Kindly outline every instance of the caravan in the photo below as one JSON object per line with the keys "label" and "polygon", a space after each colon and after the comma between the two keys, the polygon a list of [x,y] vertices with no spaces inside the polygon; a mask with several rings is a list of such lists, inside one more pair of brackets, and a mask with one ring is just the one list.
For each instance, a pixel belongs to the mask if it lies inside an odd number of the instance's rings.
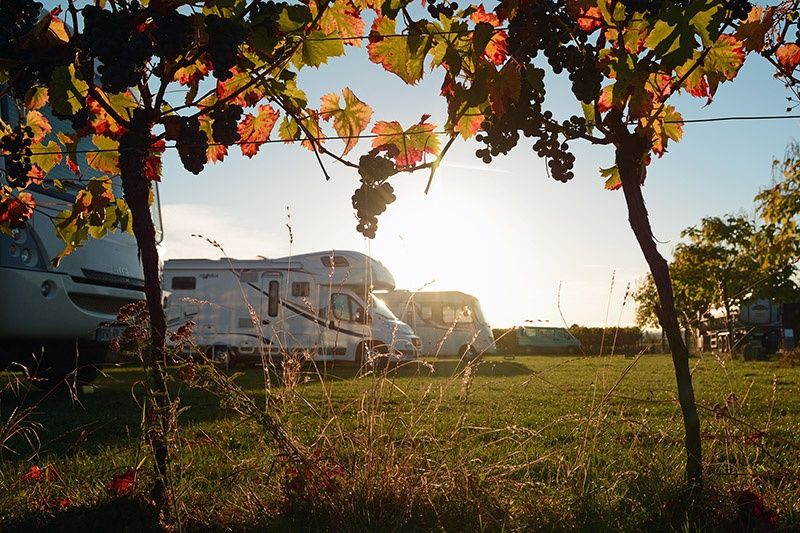
{"label": "caravan", "polygon": [[491,328],[484,316],[477,298],[464,292],[450,291],[413,292],[405,290],[394,290],[380,296],[399,318],[409,323],[422,340],[422,354],[434,356],[443,355],[454,355],[471,358],[487,353],[496,353],[496,347]]}
{"label": "caravan", "polygon": [[393,361],[407,361],[417,358],[420,342],[409,326],[398,320],[385,304],[372,293],[373,289],[393,289],[395,280],[385,266],[361,253],[349,251],[329,251],[270,260],[264,258],[252,260],[222,259],[176,259],[165,262],[164,290],[171,292],[166,309],[169,327],[173,329],[189,321],[194,321],[194,342],[214,361],[223,366],[238,362],[265,363],[292,353],[303,353],[317,361],[352,361],[360,366],[381,354]]}

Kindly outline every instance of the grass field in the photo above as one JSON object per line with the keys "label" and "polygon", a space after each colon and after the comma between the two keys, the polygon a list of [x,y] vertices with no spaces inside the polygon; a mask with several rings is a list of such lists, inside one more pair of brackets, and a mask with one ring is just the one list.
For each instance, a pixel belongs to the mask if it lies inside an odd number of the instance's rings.
{"label": "grass field", "polygon": [[[800,369],[773,362],[738,362],[705,356],[691,360],[697,397],[701,409],[706,481],[702,494],[692,499],[683,493],[682,421],[675,397],[671,361],[667,356],[570,358],[551,356],[526,356],[508,360],[493,357],[466,368],[453,359],[407,365],[384,374],[359,375],[351,365],[327,369],[308,368],[266,388],[262,369],[248,369],[234,380],[259,409],[275,414],[282,430],[312,458],[313,472],[293,463],[259,416],[241,416],[243,398],[230,391],[219,396],[174,380],[174,395],[180,399],[180,431],[173,441],[176,520],[183,529],[250,530],[533,530],[800,530]],[[142,372],[131,367],[112,369],[75,400],[63,391],[48,395],[13,383],[14,375],[2,374],[6,386],[0,397],[3,451],[0,471],[0,530],[105,530],[123,520],[130,531],[156,529],[159,521],[145,501],[152,464],[142,434]],[[114,476],[137,468],[137,481],[130,495],[116,496],[109,488]],[[31,466],[51,467],[38,481],[30,479]],[[18,414],[27,407],[32,411],[14,426]]]}

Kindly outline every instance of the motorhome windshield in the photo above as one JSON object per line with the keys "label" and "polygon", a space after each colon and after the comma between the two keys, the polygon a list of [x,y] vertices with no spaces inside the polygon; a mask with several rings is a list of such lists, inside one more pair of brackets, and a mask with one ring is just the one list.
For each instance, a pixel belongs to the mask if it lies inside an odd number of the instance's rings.
{"label": "motorhome windshield", "polygon": [[375,313],[389,320],[398,320],[397,318],[385,303],[377,296],[373,293],[369,293],[372,301],[372,308]]}

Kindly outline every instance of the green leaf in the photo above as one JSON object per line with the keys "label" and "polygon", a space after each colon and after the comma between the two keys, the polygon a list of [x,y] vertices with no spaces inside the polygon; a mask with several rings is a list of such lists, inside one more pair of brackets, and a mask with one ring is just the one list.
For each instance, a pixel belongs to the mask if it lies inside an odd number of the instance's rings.
{"label": "green leaf", "polygon": [[301,131],[296,121],[290,117],[284,116],[279,127],[279,138],[286,142],[291,142],[300,138]]}
{"label": "green leaf", "polygon": [[[33,147],[31,148],[34,153],[31,157],[31,163],[36,165],[46,174],[55,168],[62,160],[61,148],[55,141],[51,141],[46,144]],[[36,154],[36,152],[45,152],[41,154]]]}
{"label": "green leaf", "polygon": [[725,14],[721,0],[697,0],[689,3],[687,7],[681,7],[677,5],[671,5],[664,10],[663,18],[656,21],[645,42],[645,46],[654,51],[660,59],[661,67],[672,68],[684,64],[692,55],[697,45],[698,36],[703,46],[709,46],[718,38],[720,23]]}
{"label": "green leaf", "polygon": [[115,175],[119,175],[120,171],[119,166],[119,142],[103,135],[93,135],[92,140],[99,151],[93,152],[87,154],[87,163],[93,168],[101,172]]}
{"label": "green leaf", "polygon": [[293,64],[299,68],[303,66],[319,67],[321,65],[327,63],[329,58],[336,57],[344,55],[344,43],[339,39],[332,38],[324,33],[319,31],[312,31],[309,35],[304,38],[299,49],[293,58]]}
{"label": "green leaf", "polygon": [[606,169],[601,168],[600,173],[601,177],[605,178],[604,188],[608,190],[617,190],[622,187],[622,183],[618,167],[615,165]]}
{"label": "green leaf", "polygon": [[64,115],[72,115],[76,113],[84,107],[85,99],[88,89],[88,84],[77,76],[74,65],[70,65],[57,67],[53,70],[52,78],[49,87],[50,101],[53,108],[57,113]]}
{"label": "green leaf", "polygon": [[[432,42],[429,35],[415,34],[410,34],[404,38],[384,37],[373,37],[367,47],[370,59],[374,63],[382,65],[384,69],[396,75],[408,84],[416,84],[423,76],[425,56],[430,49]],[[392,35],[397,33],[395,21],[386,17],[380,17],[373,22],[371,34],[380,35]]]}
{"label": "green leaf", "polygon": [[371,119],[373,112],[372,108],[359,99],[349,88],[344,88],[342,93],[344,98],[345,108],[340,107],[339,96],[333,93],[322,96],[322,102],[320,113],[325,121],[333,120],[333,126],[338,135],[344,137],[345,147],[343,155],[347,155],[358,142],[358,137],[367,127]]}

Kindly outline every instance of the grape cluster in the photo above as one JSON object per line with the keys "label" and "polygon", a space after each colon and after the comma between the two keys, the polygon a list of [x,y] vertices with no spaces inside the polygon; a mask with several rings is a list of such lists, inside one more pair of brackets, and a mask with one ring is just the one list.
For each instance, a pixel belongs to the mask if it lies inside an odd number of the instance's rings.
{"label": "grape cluster", "polygon": [[60,43],[50,46],[45,50],[36,48],[37,43],[30,43],[24,47],[20,46],[20,39],[30,34],[43,14],[41,3],[30,0],[1,0],[0,5],[0,56],[8,66],[9,89],[13,96],[21,98],[34,86],[49,83],[54,67],[71,62],[71,43]]}
{"label": "grape cluster", "polygon": [[8,184],[12,186],[24,186],[27,181],[27,177],[32,168],[31,159],[32,152],[31,148],[33,132],[30,127],[17,125],[13,129],[13,130],[0,138],[0,153],[4,154],[5,162],[5,171]]}
{"label": "grape cluster", "polygon": [[155,28],[151,34],[155,42],[155,53],[162,58],[169,60],[175,59],[182,55],[190,48],[194,40],[194,33],[190,17],[171,10],[162,15],[154,17]]}
{"label": "grape cluster", "polygon": [[447,0],[443,0],[438,4],[434,1],[430,2],[427,7],[428,12],[434,19],[438,19],[440,15],[448,18],[452,18],[459,7],[456,2],[448,2]]}
{"label": "grape cluster", "polygon": [[[544,0],[524,4],[509,22],[508,46],[511,54],[520,64],[529,65],[542,52],[555,74],[568,73],[573,92],[578,99],[587,103],[595,102],[599,96],[603,77],[598,68],[598,50],[587,41],[587,34],[577,26],[573,18],[567,13],[563,2]],[[475,154],[487,163],[500,154],[506,154],[515,147],[522,136],[534,139],[533,150],[546,160],[550,174],[555,180],[564,181],[572,179],[575,159],[567,141],[586,134],[586,120],[576,116],[559,123],[550,111],[543,109],[545,93],[541,85],[530,82],[526,76],[523,82],[520,98],[509,105],[509,109],[500,120],[490,117],[482,124],[483,133],[475,137],[486,146],[477,150]],[[576,36],[580,46],[571,43]]]}
{"label": "grape cluster", "polygon": [[356,229],[366,237],[371,239],[375,238],[377,229],[377,217],[386,210],[387,205],[394,202],[396,198],[393,187],[387,182],[370,184],[362,182],[361,186],[356,190],[352,197],[352,204],[356,211],[358,222]]}
{"label": "grape cluster", "polygon": [[146,63],[154,53],[153,43],[140,26],[143,11],[138,2],[132,1],[128,9],[113,11],[90,5],[83,8],[84,30],[82,37],[82,48],[101,63],[97,70],[105,90],[113,93],[122,92],[131,87],[136,86],[141,79],[141,74]]}
{"label": "grape cluster", "polygon": [[237,105],[230,105],[212,110],[209,116],[212,120],[212,133],[214,140],[227,146],[231,146],[240,140],[240,137],[237,126],[243,111],[242,107]]}
{"label": "grape cluster", "polygon": [[197,117],[180,117],[180,133],[175,140],[177,149],[182,163],[186,169],[194,174],[198,174],[203,171],[204,166],[207,162],[207,151],[209,140],[206,132],[200,129],[200,123]]}
{"label": "grape cluster", "polygon": [[[663,8],[676,7],[682,9],[688,7],[692,0],[619,0],[625,6],[626,16],[630,17],[635,13],[642,13],[648,16],[657,15]],[[746,19],[752,7],[752,3],[745,0],[727,0],[727,8],[730,10],[732,18],[741,20]]]}
{"label": "grape cluster", "polygon": [[352,196],[352,204],[356,212],[358,220],[357,231],[369,238],[375,238],[377,227],[377,217],[385,211],[388,204],[396,200],[393,188],[386,180],[397,172],[395,164],[388,158],[371,154],[366,154],[359,159],[359,173],[361,177],[361,185]]}
{"label": "grape cluster", "polygon": [[239,46],[244,42],[246,35],[245,29],[238,21],[213,15],[206,15],[205,24],[208,37],[206,49],[210,56],[214,68],[213,73],[214,77],[223,82],[233,76],[229,70],[237,64]]}
{"label": "grape cluster", "polygon": [[16,40],[30,32],[35,26],[40,17],[41,11],[43,7],[41,3],[30,0],[4,0],[0,5],[0,33],[3,37],[0,41],[0,57],[6,58],[15,56],[17,45]]}

